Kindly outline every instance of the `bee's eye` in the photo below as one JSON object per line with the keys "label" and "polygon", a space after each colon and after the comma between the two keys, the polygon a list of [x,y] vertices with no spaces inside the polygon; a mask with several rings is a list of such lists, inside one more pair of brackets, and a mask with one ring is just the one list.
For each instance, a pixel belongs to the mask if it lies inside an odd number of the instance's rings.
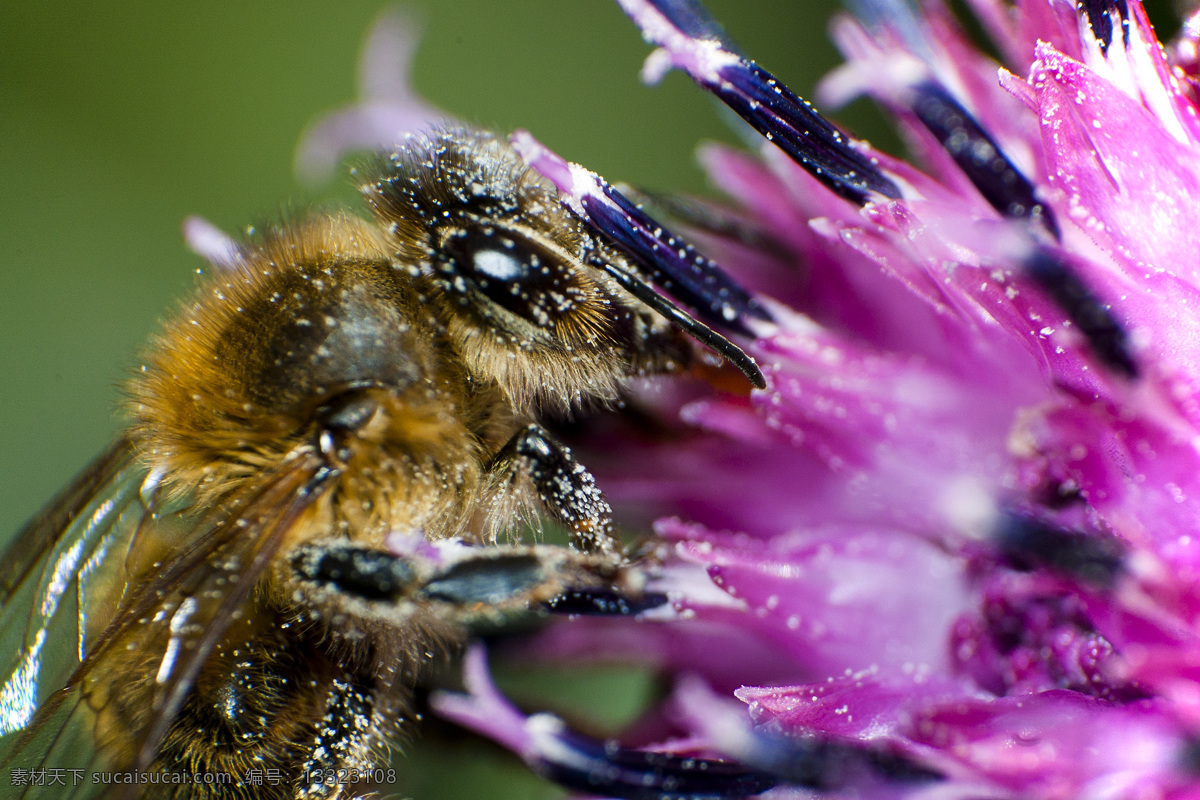
{"label": "bee's eye", "polygon": [[455,233],[443,243],[439,268],[451,290],[465,295],[474,292],[480,293],[502,308],[541,327],[552,327],[588,300],[590,287],[554,253],[542,244],[506,231],[467,229]]}
{"label": "bee's eye", "polygon": [[472,257],[474,270],[482,280],[493,279],[498,281],[513,282],[523,280],[528,274],[530,265],[511,250],[493,250],[486,249],[476,251]]}

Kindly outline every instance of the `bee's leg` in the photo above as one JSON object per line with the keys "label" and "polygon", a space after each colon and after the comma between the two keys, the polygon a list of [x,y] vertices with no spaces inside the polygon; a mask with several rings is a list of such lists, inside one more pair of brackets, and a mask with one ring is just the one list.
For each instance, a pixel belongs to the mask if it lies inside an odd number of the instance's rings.
{"label": "bee's leg", "polygon": [[555,548],[521,547],[466,547],[460,544],[422,542],[419,546],[396,553],[342,541],[305,543],[295,550],[290,561],[303,586],[336,598],[345,611],[348,600],[365,614],[399,604],[427,604],[444,603],[463,606],[487,605],[500,610],[527,605],[529,600],[553,596],[561,585],[562,560],[553,557]]}
{"label": "bee's leg", "polygon": [[310,541],[298,547],[290,555],[290,562],[300,586],[311,590],[333,593],[360,601],[394,601],[408,594],[419,578],[411,560],[390,552],[343,541]]}
{"label": "bee's leg", "polygon": [[572,545],[585,552],[605,555],[621,561],[625,559],[624,545],[613,533],[611,508],[590,472],[575,460],[569,449],[538,424],[530,424],[515,435],[495,456],[490,466],[492,474],[503,478],[528,477],[544,507],[551,517],[570,528]]}
{"label": "bee's leg", "polygon": [[669,602],[669,597],[664,593],[656,591],[646,591],[632,592],[600,587],[592,588],[579,588],[572,586],[545,602],[544,606],[549,612],[574,616],[635,616],[647,611],[664,606]]}
{"label": "bee's leg", "polygon": [[395,551],[362,546],[343,540],[308,542],[295,549],[289,559],[293,572],[292,583],[311,606],[328,608],[344,618],[389,618],[423,609],[445,608],[457,622],[469,625],[476,620],[541,607],[562,613],[581,614],[630,615],[665,603],[665,596],[642,591],[635,567],[618,568],[604,555],[545,545],[469,546],[453,541],[431,542],[419,539],[398,544]]}
{"label": "bee's leg", "polygon": [[295,799],[300,800],[325,800],[329,798],[357,797],[367,786],[359,786],[371,778],[380,734],[374,713],[374,692],[367,675],[353,676],[348,673],[342,678],[331,681],[326,695],[324,716],[316,727],[315,737],[304,750],[308,755],[301,767],[295,786]]}

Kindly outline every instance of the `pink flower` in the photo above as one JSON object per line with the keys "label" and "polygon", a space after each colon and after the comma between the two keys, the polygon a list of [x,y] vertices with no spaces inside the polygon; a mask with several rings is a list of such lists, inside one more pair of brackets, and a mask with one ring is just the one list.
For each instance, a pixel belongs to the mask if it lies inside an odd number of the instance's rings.
{"label": "pink flower", "polygon": [[[589,442],[600,483],[616,502],[651,502],[667,513],[655,530],[673,549],[658,583],[674,605],[631,619],[575,620],[551,627],[526,646],[541,659],[628,657],[653,664],[675,680],[675,693],[631,732],[625,743],[682,758],[697,755],[738,761],[751,771],[712,785],[657,783],[643,793],[597,778],[596,789],[633,797],[736,796],[768,787],[771,798],[805,797],[813,788],[836,796],[972,798],[1200,798],[1200,140],[1200,26],[1194,18],[1164,51],[1137,0],[972,0],[1006,62],[1001,67],[974,49],[941,4],[928,1],[918,15],[899,0],[867,0],[861,19],[837,19],[834,36],[848,59],[818,91],[826,108],[867,92],[896,117],[919,169],[855,141],[734,49],[692,0],[618,0],[655,49],[642,75],[652,81],[671,68],[684,70],[766,136],[758,154],[709,145],[700,153],[712,179],[738,206],[692,217],[691,237],[720,268],[690,252],[595,176],[545,150],[527,133],[513,138],[518,151],[559,186],[565,204],[605,232],[702,320],[743,337],[766,382],[748,395],[680,386],[642,401],[682,430],[665,442],[596,433]],[[479,652],[469,659],[469,695],[440,697],[443,714],[485,732],[552,776],[567,761],[588,775],[587,749],[543,715],[524,718],[490,688]],[[662,774],[629,761],[632,777]]]}

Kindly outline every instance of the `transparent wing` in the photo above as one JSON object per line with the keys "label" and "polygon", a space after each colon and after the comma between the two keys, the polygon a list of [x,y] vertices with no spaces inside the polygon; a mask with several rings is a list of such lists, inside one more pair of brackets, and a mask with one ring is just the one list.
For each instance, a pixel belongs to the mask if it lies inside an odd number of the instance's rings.
{"label": "transparent wing", "polygon": [[[43,687],[28,692],[37,708],[20,712],[30,718],[0,744],[0,762],[8,771],[19,798],[133,797],[140,787],[106,783],[96,776],[116,771],[134,773],[149,767],[203,664],[235,618],[245,610],[254,587],[299,516],[319,493],[327,475],[315,457],[296,457],[220,510],[186,509],[169,514],[139,502],[142,475],[125,475],[128,459],[96,488],[101,491],[81,509],[106,508],[102,494],[114,495],[113,510],[104,512],[111,540],[92,533],[98,544],[79,547],[91,555],[63,559],[61,569],[49,569],[49,586],[62,581],[85,588],[78,623],[83,649],[66,658],[70,671],[56,666],[50,683],[43,658]],[[40,571],[34,567],[3,608],[5,614],[23,612],[22,625],[29,631],[39,626],[24,623],[24,617],[40,620],[43,614],[25,603],[40,600],[37,591],[27,596],[22,584],[42,584],[31,577]],[[98,608],[108,622],[104,629],[86,616]],[[31,649],[19,638],[18,669]],[[43,560],[54,563],[53,554],[72,547],[62,542]]]}
{"label": "transparent wing", "polygon": [[7,547],[0,569],[0,608],[7,607],[9,598],[23,585],[30,572],[35,570],[42,558],[67,532],[72,525],[79,522],[82,509],[93,504],[105,494],[105,490],[130,462],[131,453],[128,441],[122,437],[115,441],[78,475],[15,535]]}
{"label": "transparent wing", "polygon": [[65,684],[84,656],[89,628],[103,627],[104,602],[92,597],[109,571],[103,567],[108,554],[125,550],[147,512],[138,495],[145,473],[134,465],[128,443],[122,438],[109,447],[17,534],[4,553],[0,576],[0,736],[22,730],[31,722],[37,708],[53,690]]}

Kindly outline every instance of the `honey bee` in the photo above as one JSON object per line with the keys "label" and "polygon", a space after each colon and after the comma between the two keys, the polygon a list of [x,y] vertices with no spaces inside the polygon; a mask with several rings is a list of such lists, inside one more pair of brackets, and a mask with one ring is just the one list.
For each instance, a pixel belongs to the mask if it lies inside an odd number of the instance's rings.
{"label": "honey bee", "polygon": [[[119,438],[18,534],[0,566],[0,756],[10,770],[41,765],[88,773],[86,780],[44,789],[54,797],[121,793],[156,797],[347,798],[360,788],[323,779],[350,769],[367,774],[385,762],[388,743],[412,727],[412,691],[466,639],[471,623],[550,602],[565,590],[638,593],[637,565],[613,530],[611,509],[592,477],[538,422],[543,414],[616,401],[626,378],[684,371],[695,357],[681,310],[650,292],[634,264],[560,207],[553,187],[527,168],[503,140],[482,131],[455,127],[419,136],[366,170],[360,187],[374,218],[314,213],[250,236],[165,325],[127,387],[129,426]],[[522,543],[515,531],[540,513],[568,529],[571,547]],[[245,775],[250,769],[278,779],[249,786],[189,781],[188,776]],[[96,785],[96,770],[128,770],[137,786]],[[692,319],[688,330],[741,352]]]}

